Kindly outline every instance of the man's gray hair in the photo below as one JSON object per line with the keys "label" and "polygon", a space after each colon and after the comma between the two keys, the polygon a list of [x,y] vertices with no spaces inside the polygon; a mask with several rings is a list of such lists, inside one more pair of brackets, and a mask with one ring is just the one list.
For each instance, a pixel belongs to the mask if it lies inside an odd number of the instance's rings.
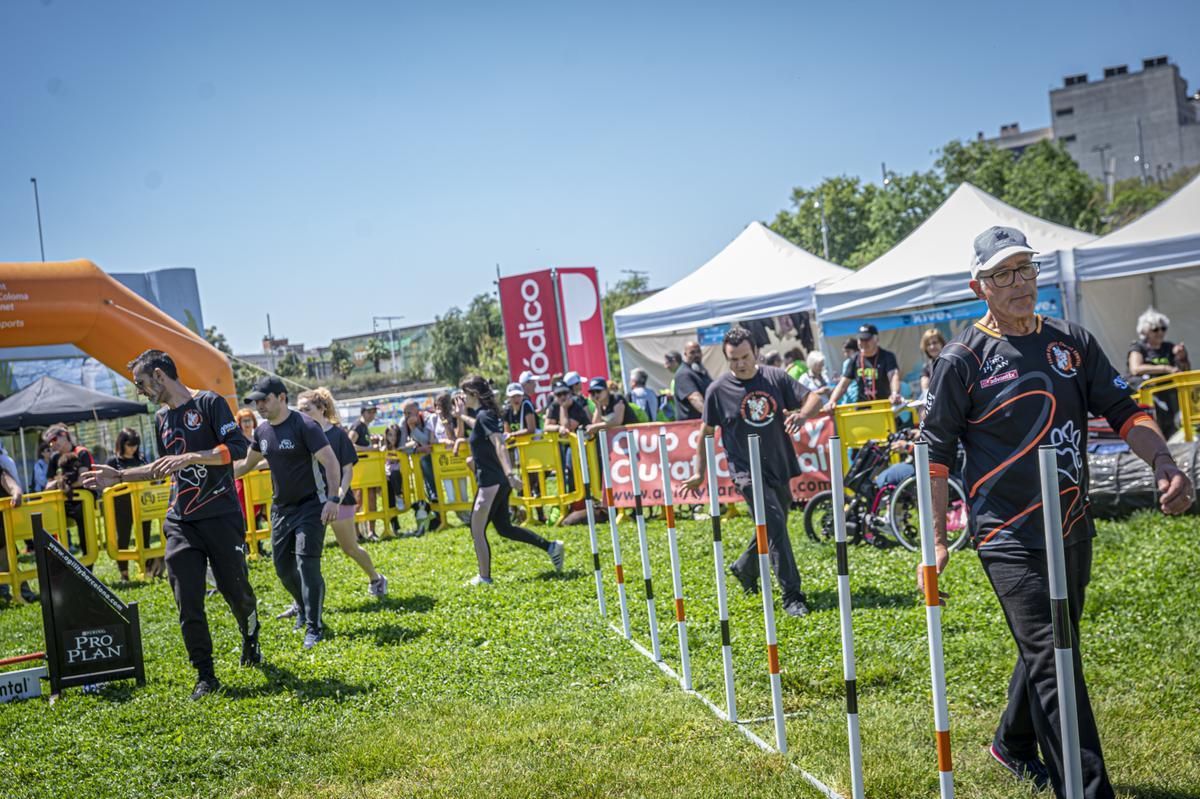
{"label": "man's gray hair", "polygon": [[1147,338],[1151,328],[1160,327],[1165,330],[1169,326],[1170,322],[1169,318],[1164,314],[1149,306],[1138,318],[1136,325],[1136,330],[1139,337],[1144,340]]}
{"label": "man's gray hair", "polygon": [[824,365],[826,359],[822,352],[818,350],[813,350],[808,355],[806,359],[807,366],[810,370],[814,370],[818,364]]}
{"label": "man's gray hair", "polygon": [[649,375],[648,375],[647,371],[641,368],[636,368],[631,371],[630,376],[631,381],[634,386],[644,386],[648,380]]}

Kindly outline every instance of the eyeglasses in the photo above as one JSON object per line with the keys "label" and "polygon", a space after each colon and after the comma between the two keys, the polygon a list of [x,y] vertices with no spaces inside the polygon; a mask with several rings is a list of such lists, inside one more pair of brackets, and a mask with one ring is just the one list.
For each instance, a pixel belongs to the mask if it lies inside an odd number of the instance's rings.
{"label": "eyeglasses", "polygon": [[595,388],[593,389],[589,389],[589,395],[598,395],[602,393],[606,389]]}
{"label": "eyeglasses", "polygon": [[1164,326],[1154,326],[1148,328],[1148,332],[1164,332],[1168,329]]}
{"label": "eyeglasses", "polygon": [[1040,265],[1036,263],[1029,263],[1010,269],[1006,269],[983,277],[990,281],[994,286],[1002,288],[1013,285],[1016,275],[1019,273],[1023,280],[1028,281],[1034,280],[1040,272]]}

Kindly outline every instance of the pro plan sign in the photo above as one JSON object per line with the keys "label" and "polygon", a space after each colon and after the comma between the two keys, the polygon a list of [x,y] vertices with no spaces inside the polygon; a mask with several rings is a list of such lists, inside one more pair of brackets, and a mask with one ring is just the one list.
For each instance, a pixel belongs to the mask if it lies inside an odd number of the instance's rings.
{"label": "pro plan sign", "polygon": [[58,694],[62,688],[134,677],[140,685],[145,683],[142,654],[139,615],[136,603],[127,605],[75,559],[59,542],[43,531],[38,531],[35,537],[37,564],[46,641],[46,653],[52,694]]}
{"label": "pro plan sign", "polygon": [[510,371],[510,379],[515,381],[521,372],[532,371],[535,382],[535,403],[539,409],[547,405],[551,392],[551,376],[574,370],[586,378],[609,377],[609,371],[597,273],[591,266],[553,269],[501,278],[499,282],[501,306]]}

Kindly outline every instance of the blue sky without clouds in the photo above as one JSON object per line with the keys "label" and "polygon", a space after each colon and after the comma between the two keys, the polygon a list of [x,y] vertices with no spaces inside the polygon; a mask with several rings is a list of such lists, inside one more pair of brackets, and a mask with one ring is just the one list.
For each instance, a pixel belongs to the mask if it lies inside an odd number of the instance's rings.
{"label": "blue sky without clouds", "polygon": [[1048,124],[1048,92],[1064,75],[1169,54],[1195,89],[1200,82],[1200,2],[956,3],[654,3],[153,2],[5,0],[0,15],[0,260],[37,260],[38,243],[29,176],[39,178],[48,259],[90,258],[111,272],[185,266],[197,268],[206,320],[225,332],[238,351],[256,350],[270,312],[275,333],[313,345],[370,328],[372,315],[399,314],[420,323],[491,288],[497,262],[506,274],[554,265],[595,265],[610,283],[625,269],[647,270],[654,285],[666,285],[707,260],[753,219],[769,220],[788,200],[791,187],[843,172],[878,181],[881,160],[897,172],[929,168],[938,145],[1018,120],[1025,129]]}

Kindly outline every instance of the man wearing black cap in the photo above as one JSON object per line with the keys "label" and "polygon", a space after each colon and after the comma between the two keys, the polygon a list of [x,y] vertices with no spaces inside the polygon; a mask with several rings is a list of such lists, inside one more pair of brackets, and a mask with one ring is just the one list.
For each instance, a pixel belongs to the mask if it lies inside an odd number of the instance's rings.
{"label": "man wearing black cap", "polygon": [[[1012,228],[992,227],[976,237],[969,287],[988,305],[986,315],[946,344],[934,364],[922,426],[929,453],[937,567],[940,572],[948,560],[946,533],[947,481],[960,442],[967,455],[963,478],[970,502],[970,527],[979,560],[994,589],[1018,650],[1005,710],[990,748],[991,756],[1018,777],[1028,779],[1040,788],[1048,782],[1063,797],[1062,739],[1055,652],[1065,636],[1072,651],[1084,798],[1105,799],[1114,795],[1105,768],[1080,656],[1079,622],[1091,570],[1094,527],[1088,511],[1087,421],[1089,414],[1104,418],[1153,470],[1161,509],[1168,514],[1184,513],[1193,502],[1193,487],[1177,466],[1154,421],[1131,400],[1129,386],[1106,359],[1092,334],[1076,324],[1035,314],[1039,267],[1023,233]],[[1048,584],[1038,447],[1047,443],[1056,447],[1070,623],[1065,630],[1053,625]]]}
{"label": "man wearing black cap", "polygon": [[326,525],[336,519],[341,498],[337,496],[341,471],[338,460],[320,426],[304,415],[288,410],[286,388],[279,378],[264,375],[244,399],[255,403],[258,413],[265,419],[254,431],[252,445],[245,458],[235,465],[235,476],[240,476],[252,470],[265,458],[270,466],[273,488],[272,521],[272,554],[276,573],[298,607],[296,629],[306,629],[303,648],[310,649],[321,640],[324,584],[320,566]]}
{"label": "man wearing black cap", "polygon": [[205,609],[207,569],[211,568],[217,586],[233,613],[243,636],[241,666],[252,666],[261,662],[256,596],[249,580],[245,557],[245,523],[230,463],[246,454],[247,444],[225,399],[210,391],[192,391],[179,380],[175,363],[169,354],[154,349],[143,352],[128,365],[138,392],[161,406],[155,417],[159,458],[150,464],[126,469],[97,464],[82,476],[86,487],[100,489],[123,482],[136,482],[172,476],[169,504],[163,524],[166,568],[179,613],[180,627],[189,658],[198,675],[191,699],[196,700],[221,688],[214,669],[211,639]]}
{"label": "man wearing black cap", "polygon": [[897,361],[893,353],[879,346],[877,328],[872,324],[863,324],[859,329],[857,337],[860,350],[847,360],[842,376],[822,410],[826,412],[832,411],[852,382],[857,386],[857,402],[865,402],[888,398],[894,406],[902,401],[900,393],[900,373]]}

